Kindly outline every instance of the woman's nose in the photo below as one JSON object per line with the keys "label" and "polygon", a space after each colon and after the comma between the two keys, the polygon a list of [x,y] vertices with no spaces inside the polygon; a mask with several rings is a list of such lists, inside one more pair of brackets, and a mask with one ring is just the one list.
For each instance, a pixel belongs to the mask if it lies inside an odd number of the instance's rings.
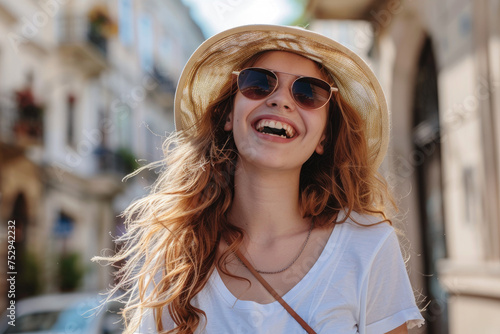
{"label": "woman's nose", "polygon": [[274,92],[267,98],[266,103],[268,107],[277,108],[289,111],[295,109],[295,104],[292,96],[291,95],[291,91],[290,86],[293,82],[288,82],[291,80],[284,80],[280,78],[278,86]]}

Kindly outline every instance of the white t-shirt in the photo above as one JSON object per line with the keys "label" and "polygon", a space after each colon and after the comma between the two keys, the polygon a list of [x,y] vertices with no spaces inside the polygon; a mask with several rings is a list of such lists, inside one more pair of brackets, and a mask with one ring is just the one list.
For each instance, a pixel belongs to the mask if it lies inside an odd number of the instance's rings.
{"label": "white t-shirt", "polygon": [[[369,227],[359,226],[349,219],[345,223],[337,225],[330,236],[319,258],[302,280],[282,297],[317,333],[343,333],[376,334],[385,333],[407,322],[408,328],[422,325],[424,321],[417,307],[394,229],[385,223]],[[295,321],[277,301],[269,304],[261,304],[251,301],[237,300],[224,284],[218,273],[215,269],[205,288],[192,300],[192,304],[206,312],[207,321],[201,316],[202,324],[195,333],[222,334],[255,334],[262,333],[282,334],[305,333],[304,329]],[[137,333],[145,334],[156,333],[155,324],[150,311],[145,315]],[[350,216],[363,225],[378,222],[378,218],[354,213]],[[162,316],[164,325],[174,326],[166,310]]]}

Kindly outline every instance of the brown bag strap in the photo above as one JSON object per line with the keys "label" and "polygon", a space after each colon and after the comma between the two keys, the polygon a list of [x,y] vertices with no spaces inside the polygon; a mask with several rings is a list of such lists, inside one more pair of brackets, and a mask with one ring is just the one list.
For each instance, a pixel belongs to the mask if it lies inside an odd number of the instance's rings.
{"label": "brown bag strap", "polygon": [[296,313],[283,299],[267,282],[253,267],[245,257],[241,253],[239,250],[236,250],[235,254],[257,279],[275,299],[279,302],[294,319],[310,334],[316,334],[316,332]]}

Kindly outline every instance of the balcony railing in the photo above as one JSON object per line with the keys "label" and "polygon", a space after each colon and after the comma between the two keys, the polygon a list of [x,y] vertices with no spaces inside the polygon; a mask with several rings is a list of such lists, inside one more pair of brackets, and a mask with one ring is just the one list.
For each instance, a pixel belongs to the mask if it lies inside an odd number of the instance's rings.
{"label": "balcony railing", "polygon": [[176,87],[176,83],[167,72],[159,68],[156,64],[150,74],[151,78],[154,82],[154,89],[150,90],[150,92],[153,97],[158,104],[165,107],[170,107],[173,103],[174,96]]}
{"label": "balcony railing", "polygon": [[154,66],[152,73],[152,77],[157,83],[157,89],[162,92],[165,93],[175,94],[176,86],[176,84],[172,78],[165,71],[161,69],[157,66]]}
{"label": "balcony railing", "polygon": [[58,33],[57,40],[61,49],[69,59],[74,61],[75,65],[83,68],[91,72],[97,73],[103,70],[107,67],[108,44],[108,38],[101,30],[99,25],[91,22],[84,16],[71,15],[67,14],[59,18],[58,25]]}
{"label": "balcony railing", "polygon": [[8,98],[4,96],[0,98],[0,141],[6,143],[24,147],[43,144],[43,109],[36,105],[28,105],[20,107],[13,98]]}
{"label": "balcony railing", "polygon": [[112,150],[104,146],[99,146],[94,152],[97,159],[98,165],[98,171],[101,173],[108,173],[117,174],[123,176],[130,173],[136,169],[138,165],[131,151],[124,149]]}

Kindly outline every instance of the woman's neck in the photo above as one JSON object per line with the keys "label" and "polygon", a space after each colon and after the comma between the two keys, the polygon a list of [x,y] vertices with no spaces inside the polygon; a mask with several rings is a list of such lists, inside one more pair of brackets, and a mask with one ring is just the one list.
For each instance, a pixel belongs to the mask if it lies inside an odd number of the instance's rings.
{"label": "woman's neck", "polygon": [[286,171],[276,171],[241,167],[236,170],[234,182],[235,186],[234,198],[229,214],[229,219],[232,224],[244,229],[250,240],[264,243],[275,238],[300,231],[307,227],[306,222],[302,217],[299,202],[299,184],[300,170]]}

